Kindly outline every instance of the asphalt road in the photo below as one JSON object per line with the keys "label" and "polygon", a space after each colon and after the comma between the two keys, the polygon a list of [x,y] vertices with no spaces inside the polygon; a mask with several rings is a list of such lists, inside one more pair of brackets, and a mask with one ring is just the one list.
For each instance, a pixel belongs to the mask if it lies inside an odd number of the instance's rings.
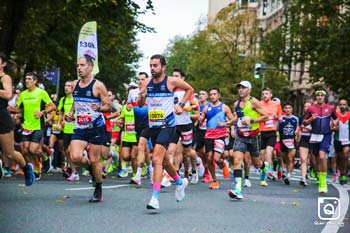
{"label": "asphalt road", "polygon": [[[206,233],[235,232],[324,232],[350,232],[349,194],[350,186],[329,185],[329,191],[326,197],[336,197],[340,199],[341,210],[338,219],[330,222],[318,218],[318,200],[317,187],[312,180],[308,188],[304,188],[299,185],[298,178],[292,181],[291,185],[287,186],[280,180],[276,182],[270,182],[268,187],[259,186],[258,175],[252,172],[252,187],[243,189],[244,200],[238,201],[230,199],[225,192],[231,187],[232,179],[220,179],[221,184],[218,190],[208,190],[208,184],[200,183],[188,186],[184,202],[176,203],[174,195],[174,185],[161,190],[160,211],[151,211],[146,209],[146,205],[152,195],[152,188],[149,179],[144,179],[141,188],[128,184],[129,178],[121,179],[112,176],[105,180],[103,193],[105,200],[100,203],[89,203],[88,200],[93,191],[87,177],[83,177],[77,182],[68,182],[63,179],[60,174],[46,175],[31,187],[24,187],[22,177],[16,176],[0,181],[0,233],[45,232],[55,233],[59,232],[82,233],[97,232],[148,233],[171,233],[194,232]],[[320,214],[324,217],[337,217],[337,208],[334,213],[329,215]],[[300,174],[296,170],[295,175]]]}

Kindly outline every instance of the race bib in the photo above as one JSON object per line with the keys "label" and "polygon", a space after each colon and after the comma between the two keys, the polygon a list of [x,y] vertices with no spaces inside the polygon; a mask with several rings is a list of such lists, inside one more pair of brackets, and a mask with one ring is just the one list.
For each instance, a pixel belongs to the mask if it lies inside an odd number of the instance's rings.
{"label": "race bib", "polygon": [[184,145],[188,145],[192,144],[193,140],[193,133],[191,129],[190,131],[182,132],[181,131],[181,136],[182,144]]}
{"label": "race bib", "polygon": [[267,120],[264,125],[264,128],[270,128],[274,127],[274,121],[272,120]]}
{"label": "race bib", "polygon": [[282,141],[285,146],[289,149],[294,149],[295,147],[294,143],[294,139],[283,139]]}
{"label": "race bib", "polygon": [[125,125],[125,129],[127,133],[136,133],[135,128],[135,123],[126,123]]}
{"label": "race bib", "polygon": [[318,143],[322,141],[324,136],[323,134],[311,134],[310,141],[310,143]]}
{"label": "race bib", "polygon": [[29,130],[23,129],[22,131],[22,135],[28,135],[32,134],[34,130]]}
{"label": "race bib", "polygon": [[341,145],[349,145],[350,143],[350,141],[348,140],[340,140]]}
{"label": "race bib", "polygon": [[149,127],[155,127],[164,126],[165,124],[165,111],[163,110],[149,110],[148,114],[149,120]]}
{"label": "race bib", "polygon": [[214,140],[214,151],[221,153],[223,153],[225,148],[225,142],[222,140],[216,139],[218,140]]}
{"label": "race bib", "polygon": [[76,119],[78,124],[81,125],[87,125],[91,123],[92,122],[92,118],[91,115],[77,115],[77,118]]}

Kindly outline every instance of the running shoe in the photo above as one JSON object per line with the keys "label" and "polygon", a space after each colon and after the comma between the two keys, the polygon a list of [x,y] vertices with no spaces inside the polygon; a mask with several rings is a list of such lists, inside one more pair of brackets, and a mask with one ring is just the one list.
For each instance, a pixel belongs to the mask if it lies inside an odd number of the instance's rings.
{"label": "running shoe", "polygon": [[82,168],[82,175],[85,176],[90,176],[90,174],[88,170],[86,168]]}
{"label": "running shoe", "polygon": [[319,185],[318,190],[319,194],[326,194],[328,191],[327,187],[322,187],[322,189]]}
{"label": "running shoe", "polygon": [[183,178],[182,180],[182,184],[180,185],[176,185],[175,193],[175,197],[177,202],[180,202],[184,199],[185,195],[185,188],[187,187],[188,183],[188,182],[187,178]]}
{"label": "running shoe", "polygon": [[251,183],[249,179],[244,179],[244,187],[251,187]]}
{"label": "running shoe", "polygon": [[205,169],[203,165],[202,160],[200,157],[197,157],[196,161],[197,171],[198,176],[203,176],[205,171]]}
{"label": "running shoe", "polygon": [[270,180],[275,181],[276,179],[272,172],[268,172],[267,174],[267,178]]}
{"label": "running shoe", "polygon": [[201,181],[201,182],[206,183],[208,183],[212,181],[209,174],[205,174]]}
{"label": "running shoe", "polygon": [[222,170],[223,174],[223,178],[229,178],[230,174],[227,163],[225,162],[223,167]]}
{"label": "running shoe", "polygon": [[130,184],[141,185],[141,180],[139,180],[135,177],[132,177],[129,183]]}
{"label": "running shoe", "polygon": [[37,181],[41,180],[41,173],[37,172],[39,171],[34,171],[35,180]]}
{"label": "running shoe", "polygon": [[343,185],[347,184],[347,176],[346,175],[343,175],[339,176],[339,182],[342,186]]}
{"label": "running shoe", "polygon": [[268,186],[268,184],[266,180],[264,180],[260,182],[260,185],[263,186]]}
{"label": "running shoe", "polygon": [[236,199],[238,200],[243,199],[243,195],[242,195],[241,191],[240,191],[236,189],[231,189],[227,191],[227,195],[228,194],[230,198]]}
{"label": "running shoe", "polygon": [[141,173],[141,177],[142,177],[146,178],[147,176],[147,166],[144,164],[142,167]]}
{"label": "running shoe", "polygon": [[94,194],[93,195],[90,199],[90,200],[88,201],[93,203],[102,201],[102,188],[95,188]]}
{"label": "running shoe", "polygon": [[156,198],[152,196],[151,200],[150,201],[147,205],[146,208],[149,209],[158,209],[160,208],[159,206],[159,202],[157,198],[156,200]]}
{"label": "running shoe", "polygon": [[13,177],[12,176],[12,174],[10,170],[5,168],[3,168],[3,176],[7,178]]}
{"label": "running shoe", "polygon": [[120,178],[124,178],[128,176],[128,174],[127,170],[123,169],[119,169],[121,170],[118,172],[118,177]]}
{"label": "running shoe", "polygon": [[170,187],[171,186],[171,182],[169,178],[168,177],[163,175],[161,182],[161,187],[164,187],[162,188],[166,187]]}
{"label": "running shoe", "polygon": [[221,184],[217,181],[215,181],[211,183],[208,187],[210,189],[219,189],[220,185]]}
{"label": "running shoe", "polygon": [[199,179],[198,176],[198,174],[197,173],[193,173],[191,177],[191,181],[190,179],[191,184],[197,184]]}
{"label": "running shoe", "polygon": [[80,179],[79,174],[77,173],[72,173],[67,179],[67,181],[71,181],[71,182],[75,181],[79,181]]}
{"label": "running shoe", "polygon": [[285,185],[290,185],[290,182],[288,177],[285,177],[284,180]]}
{"label": "running shoe", "polygon": [[34,173],[34,169],[32,164],[31,163],[27,163],[27,165],[22,169],[24,173],[25,183],[26,186],[30,186],[35,182],[36,178]]}
{"label": "running shoe", "polygon": [[306,181],[307,180],[301,179],[299,183],[301,186],[307,187],[308,185]]}
{"label": "running shoe", "polygon": [[2,179],[4,175],[2,164],[2,160],[0,160],[0,179]]}

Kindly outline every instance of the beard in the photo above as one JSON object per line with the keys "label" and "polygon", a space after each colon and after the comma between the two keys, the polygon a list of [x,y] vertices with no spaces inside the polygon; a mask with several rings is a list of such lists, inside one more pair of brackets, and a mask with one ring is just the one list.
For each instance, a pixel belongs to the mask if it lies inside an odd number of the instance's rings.
{"label": "beard", "polygon": [[153,78],[157,79],[158,78],[161,76],[162,72],[153,72],[155,73],[151,73]]}

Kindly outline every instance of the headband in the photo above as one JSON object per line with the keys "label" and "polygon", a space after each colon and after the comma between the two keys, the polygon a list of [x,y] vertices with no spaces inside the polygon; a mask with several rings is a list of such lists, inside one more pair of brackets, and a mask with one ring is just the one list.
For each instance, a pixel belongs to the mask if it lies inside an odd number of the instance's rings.
{"label": "headband", "polygon": [[319,94],[327,95],[327,92],[324,90],[317,90],[315,93],[316,95]]}

